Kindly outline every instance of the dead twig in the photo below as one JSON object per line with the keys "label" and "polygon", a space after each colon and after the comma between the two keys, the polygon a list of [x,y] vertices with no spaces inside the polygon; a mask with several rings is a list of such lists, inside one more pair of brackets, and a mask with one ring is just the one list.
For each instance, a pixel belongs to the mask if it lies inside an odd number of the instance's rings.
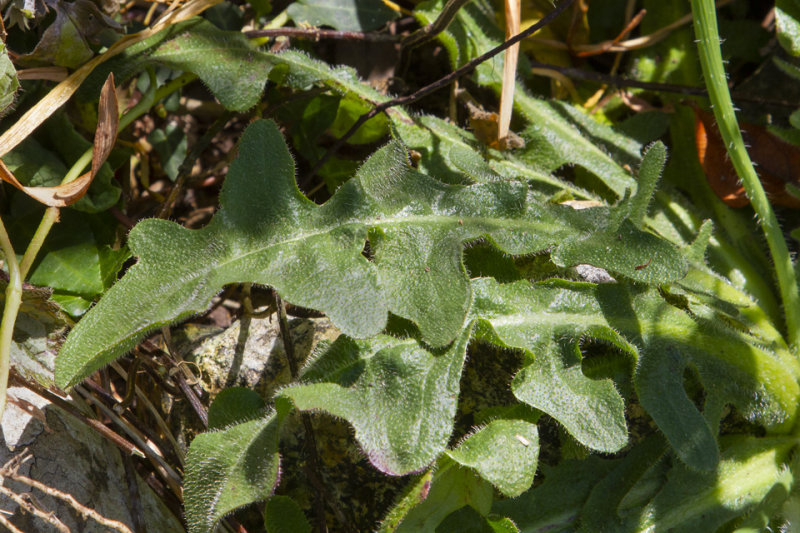
{"label": "dead twig", "polygon": [[[14,469],[10,469],[3,467],[0,471],[0,476],[5,477],[24,484],[38,490],[47,495],[65,502],[82,516],[85,518],[90,518],[99,524],[107,528],[124,533],[133,533],[126,525],[118,521],[106,518],[93,509],[85,506],[76,500],[72,495],[49,486],[41,482],[17,473]],[[63,531],[69,533],[69,529],[59,521],[57,522],[63,526]],[[48,520],[55,527],[61,528]],[[38,514],[35,515],[41,518],[47,520]],[[0,489],[5,489],[5,487],[0,487]],[[53,519],[58,520],[53,515]],[[46,515],[50,517],[51,513]]]}
{"label": "dead twig", "polygon": [[182,478],[163,458],[161,452],[155,449],[155,444],[146,442],[144,437],[138,430],[121,418],[111,409],[91,394],[80,385],[75,385],[74,390],[95,406],[116,425],[126,433],[138,446],[169,486],[178,498],[182,498]]}
{"label": "dead twig", "polygon": [[345,31],[311,28],[282,27],[282,28],[263,29],[246,31],[244,35],[249,38],[268,37],[282,37],[280,36],[318,41],[322,39],[371,42],[395,42],[399,40],[398,36],[386,33],[372,32],[361,32]]}
{"label": "dead twig", "polygon": [[46,512],[33,503],[30,499],[17,494],[5,486],[0,485],[0,494],[1,494],[18,504],[20,508],[49,524],[62,533],[70,533],[70,529],[51,512]]}
{"label": "dead twig", "polygon": [[0,525],[1,525],[5,528],[11,533],[24,533],[8,521],[2,513],[0,513]]}

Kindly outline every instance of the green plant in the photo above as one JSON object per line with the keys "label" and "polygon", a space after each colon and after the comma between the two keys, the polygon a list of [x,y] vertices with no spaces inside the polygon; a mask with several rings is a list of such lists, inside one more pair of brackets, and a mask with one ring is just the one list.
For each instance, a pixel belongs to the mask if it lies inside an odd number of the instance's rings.
{"label": "green plant", "polygon": [[[270,398],[240,387],[222,390],[208,407],[208,431],[193,437],[186,459],[184,501],[189,531],[211,531],[235,510],[266,499],[263,523],[267,532],[312,530],[307,511],[313,509],[318,530],[328,521],[345,530],[346,514],[330,501],[302,501],[327,498],[312,471],[304,491],[284,488],[282,456],[297,437],[314,443],[314,418],[344,420],[382,488],[403,475],[404,487],[388,489],[395,504],[381,511],[380,531],[632,531],[649,530],[724,531],[782,527],[796,520],[796,451],[800,377],[797,338],[800,321],[797,269],[775,215],[744,150],[724,76],[713,1],[693,0],[694,24],[711,103],[768,243],[769,256],[755,243],[735,240],[756,226],[715,198],[700,174],[692,143],[685,142],[693,113],[684,106],[670,117],[636,115],[618,125],[611,110],[602,121],[569,104],[535,97],[520,83],[514,96],[525,148],[502,152],[481,144],[472,132],[434,116],[413,113],[358,79],[352,68],[333,67],[301,51],[265,52],[240,34],[195,18],[150,33],[94,68],[77,95],[89,101],[110,71],[123,83],[145,72],[146,96],[120,120],[120,130],[197,77],[227,110],[249,118],[220,192],[218,210],[201,230],[158,218],[139,221],[125,240],[135,261],[71,330],[56,360],[55,382],[68,389],[140,345],[148,334],[205,312],[222,289],[235,284],[256,285],[272,287],[291,376]],[[488,1],[462,6],[439,38],[455,69],[498,44],[502,37]],[[303,362],[293,352],[283,301],[325,314],[343,335],[320,346]],[[24,278],[55,219],[51,207],[20,267],[5,229],[0,234],[10,276],[0,340],[9,349]],[[388,110],[364,123],[349,149],[368,146],[372,154],[358,162],[319,151],[317,142],[332,130],[338,137],[378,104]],[[370,30],[394,16],[390,8],[362,13],[356,3],[338,1],[339,12],[320,21],[341,30]],[[331,195],[318,205],[300,191],[292,151],[330,187]],[[477,66],[471,82],[477,90],[501,91],[499,56]],[[413,10],[421,25],[430,24],[453,4],[431,0]],[[648,51],[637,57],[640,79],[662,83],[671,73],[654,68]],[[294,2],[275,22],[307,20],[316,2]],[[691,34],[680,29],[651,54],[677,54]],[[469,366],[488,369],[492,391],[477,391]],[[697,82],[690,59],[675,59],[676,73]],[[158,88],[156,69],[189,72]],[[661,23],[682,9],[653,5]],[[67,175],[75,178],[90,159],[85,155]],[[182,185],[187,170],[181,164],[170,177]],[[660,140],[669,124],[672,157]],[[288,95],[301,99],[302,105],[278,101]],[[257,118],[262,111],[280,122]]]}

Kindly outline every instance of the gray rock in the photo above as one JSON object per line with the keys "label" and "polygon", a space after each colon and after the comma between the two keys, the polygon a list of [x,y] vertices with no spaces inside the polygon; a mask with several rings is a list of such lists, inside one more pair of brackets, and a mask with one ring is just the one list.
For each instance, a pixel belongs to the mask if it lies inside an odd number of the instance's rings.
{"label": "gray rock", "polygon": [[[35,479],[54,489],[70,494],[79,502],[107,518],[122,522],[135,532],[129,495],[129,484],[121,452],[117,447],[77,420],[26,389],[15,387],[8,390],[11,397],[29,403],[43,415],[44,423],[10,402],[0,425],[0,464],[4,464],[26,447],[32,456],[18,471],[22,475]],[[72,531],[106,533],[108,528],[81,516],[68,503],[22,484],[4,478],[3,485],[18,494],[30,496],[42,510],[52,513]],[[185,531],[182,525],[147,484],[136,476],[136,482],[142,509],[141,523],[151,526],[157,524],[157,531],[167,533]],[[0,510],[17,528],[28,533],[50,533],[55,529],[39,518],[20,510],[10,498],[0,493]]]}

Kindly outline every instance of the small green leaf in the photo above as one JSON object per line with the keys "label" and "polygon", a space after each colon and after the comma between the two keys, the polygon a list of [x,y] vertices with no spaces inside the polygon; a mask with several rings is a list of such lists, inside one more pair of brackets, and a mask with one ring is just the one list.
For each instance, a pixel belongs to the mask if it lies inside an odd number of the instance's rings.
{"label": "small green leaf", "polygon": [[637,191],[632,201],[630,220],[638,229],[643,227],[648,208],[652,200],[657,184],[665,165],[667,154],[665,145],[659,141],[650,146],[645,150],[639,170],[638,178]]}
{"label": "small green leaf", "polygon": [[312,528],[301,508],[291,497],[275,495],[266,502],[265,515],[265,527],[268,533],[311,533]]}
{"label": "small green leaf", "polygon": [[715,468],[719,459],[716,439],[708,423],[698,411],[687,395],[683,387],[683,372],[687,365],[687,361],[675,348],[669,347],[658,348],[654,347],[642,354],[636,369],[635,382],[638,395],[641,402],[655,420],[682,461],[693,468],[709,471]]}
{"label": "small green leaf", "polygon": [[506,497],[515,497],[531,487],[537,466],[539,447],[538,431],[536,425],[522,420],[500,419],[492,421],[487,425],[468,437],[454,449],[446,453],[461,465],[471,468],[492,484]]}
{"label": "small green leaf", "polygon": [[218,29],[208,22],[195,25],[191,30],[161,45],[149,55],[149,59],[172,68],[194,73],[207,85],[223,106],[232,111],[245,111],[253,107],[261,97],[271,66],[240,32],[226,32]]}
{"label": "small green leaf", "polygon": [[509,518],[500,516],[490,515],[486,520],[493,533],[521,533],[514,522]]}
{"label": "small green leaf", "polygon": [[148,137],[148,141],[156,151],[159,157],[165,174],[173,181],[177,180],[179,168],[186,156],[187,150],[187,139],[185,134],[179,125],[174,123],[170,123],[163,129],[157,129],[150,133]]}
{"label": "small green leaf", "polygon": [[[330,134],[337,138],[343,137],[344,135],[360,117],[371,109],[371,106],[361,101],[350,98],[343,98],[340,102],[335,120],[330,127]],[[388,120],[385,114],[378,114],[363,124],[347,141],[350,144],[365,144],[377,142],[385,138],[388,134]]]}
{"label": "small green leaf", "polygon": [[544,482],[517,498],[494,502],[491,512],[511,518],[521,531],[541,533],[575,531],[577,518],[581,508],[595,485],[618,464],[618,460],[608,460],[593,455],[584,460],[565,460],[555,467],[543,467]]}
{"label": "small green leaf", "polygon": [[397,13],[382,2],[371,0],[299,0],[288,7],[288,15],[297,23],[315,26],[329,26],[342,31],[368,31],[377,29],[397,16]]}
{"label": "small green leaf", "polygon": [[423,502],[410,510],[396,530],[399,533],[426,531],[434,531],[439,524],[451,513],[467,505],[473,508],[481,515],[488,515],[493,497],[491,485],[472,472],[472,470],[455,464],[448,457],[442,457],[437,464],[436,473],[430,486],[430,490]]}
{"label": "small green leaf", "polygon": [[227,514],[243,506],[269,498],[278,482],[280,473],[280,460],[277,449],[280,426],[287,413],[286,405],[279,405],[278,410],[260,418],[222,429],[200,434],[192,441],[186,458],[185,499],[186,519],[191,533],[210,533],[218,521]]}
{"label": "small green leaf", "polygon": [[78,317],[84,314],[90,309],[93,304],[93,301],[82,297],[63,293],[54,292],[51,297],[51,298],[64,312],[73,317]]}
{"label": "small green leaf", "polygon": [[13,64],[8,56],[8,52],[4,44],[0,44],[0,117],[4,116],[7,112],[8,108],[14,103],[19,86],[19,82],[17,77],[16,70]]}
{"label": "small green leaf", "polygon": [[313,362],[302,377],[314,383],[287,387],[281,394],[291,399],[300,410],[324,411],[347,420],[354,427],[357,439],[373,465],[381,471],[393,475],[401,475],[420,470],[436,459],[445,449],[452,432],[462,369],[466,354],[466,345],[470,331],[468,327],[446,351],[434,354],[412,339],[402,340],[380,335],[367,341],[357,341],[341,337]]}
{"label": "small green leaf", "polygon": [[776,0],[775,7],[775,17],[778,40],[783,48],[794,56],[800,55],[800,1],[796,0]]}
{"label": "small green leaf", "polygon": [[214,399],[208,410],[208,426],[210,430],[224,429],[229,426],[243,423],[263,415],[266,408],[266,402],[256,391],[242,387],[231,387],[221,391]]}

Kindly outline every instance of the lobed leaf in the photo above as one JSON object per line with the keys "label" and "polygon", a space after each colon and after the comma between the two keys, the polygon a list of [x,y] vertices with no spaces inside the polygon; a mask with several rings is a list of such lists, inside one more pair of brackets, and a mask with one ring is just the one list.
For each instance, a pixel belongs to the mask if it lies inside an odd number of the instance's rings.
{"label": "lobed leaf", "polygon": [[[384,328],[388,311],[417,323],[424,341],[434,346],[446,346],[461,332],[470,305],[472,290],[462,260],[464,243],[486,237],[503,252],[515,255],[537,253],[569,238],[605,231],[618,217],[605,208],[576,211],[564,206],[537,203],[523,182],[503,181],[451,187],[410,168],[404,148],[393,142],[374,154],[351,180],[323,206],[317,206],[302,196],[294,182],[294,164],[275,123],[260,121],[248,126],[220,197],[221,208],[206,228],[192,232],[166,220],[143,220],[129,235],[129,248],[140,259],[75,328],[62,349],[56,372],[61,385],[70,386],[131,348],[148,331],[205,310],[216,293],[227,283],[246,282],[273,285],[289,302],[325,312],[346,335],[365,338]],[[634,279],[669,281],[683,276],[683,259],[673,246],[661,240],[652,256],[652,270],[640,273],[631,265],[640,259],[623,251],[632,243],[643,242],[642,249],[656,237],[633,229],[628,240],[609,243],[609,255],[629,259],[621,263]],[[374,258],[369,262],[362,253],[367,235]],[[591,262],[579,253],[568,257],[580,263]]]}
{"label": "lobed leaf", "polygon": [[488,278],[475,280],[475,314],[479,321],[477,336],[501,345],[526,350],[526,359],[523,367],[513,380],[512,389],[518,399],[554,417],[581,443],[595,450],[606,452],[620,451],[628,441],[624,412],[624,403],[610,380],[592,380],[583,375],[579,363],[578,340],[585,334],[611,340],[621,348],[635,353],[635,349],[618,336],[601,315],[592,313],[580,296],[563,293],[566,298],[557,298],[552,291],[539,289],[525,282],[501,285]]}
{"label": "lobed leaf", "polygon": [[707,406],[733,404],[743,415],[775,432],[789,432],[797,419],[797,365],[780,345],[766,346],[758,339],[741,330],[718,325],[718,313],[703,304],[687,298],[614,284],[597,285],[559,281],[535,284],[519,282],[502,285],[491,279],[478,279],[473,282],[475,294],[474,315],[478,321],[477,336],[497,344],[526,350],[526,364],[514,379],[513,390],[519,399],[552,415],[574,436],[588,446],[602,450],[615,450],[624,445],[626,436],[621,400],[608,382],[605,395],[592,390],[585,399],[580,396],[591,387],[601,388],[603,382],[592,382],[579,372],[577,344],[581,338],[591,338],[610,343],[639,360],[634,378],[640,401],[684,461],[698,468],[713,468],[717,450],[715,436],[683,388],[683,365],[669,365],[669,358],[678,354],[696,367],[706,390]]}
{"label": "lobed leaf", "polygon": [[402,475],[423,469],[443,452],[451,436],[459,393],[459,385],[470,332],[468,327],[446,351],[434,354],[412,339],[402,340],[386,336],[377,336],[363,342],[340,337],[308,368],[303,377],[313,383],[291,386],[283,390],[281,394],[291,399],[299,410],[319,410],[345,419],[355,428],[356,438],[372,464],[382,472],[392,475]]}

